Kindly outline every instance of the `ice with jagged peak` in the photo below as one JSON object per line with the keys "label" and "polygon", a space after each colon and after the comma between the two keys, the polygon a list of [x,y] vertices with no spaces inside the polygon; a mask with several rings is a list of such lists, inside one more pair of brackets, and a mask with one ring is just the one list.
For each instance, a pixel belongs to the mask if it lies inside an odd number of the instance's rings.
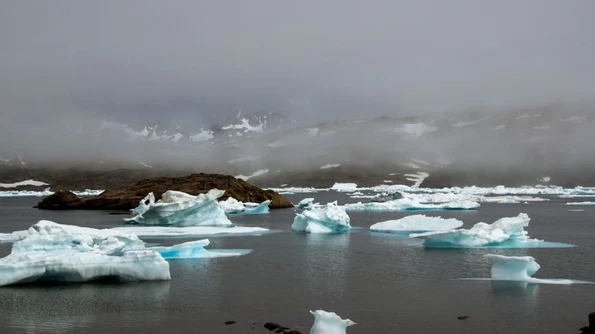
{"label": "ice with jagged peak", "polygon": [[147,248],[141,240],[134,234],[117,234],[112,232],[59,224],[47,221],[41,221],[29,228],[27,236],[13,244],[11,254],[0,260],[0,286],[41,281],[85,282],[110,277],[139,280],[170,280],[169,264],[157,251]]}
{"label": "ice with jagged peak", "polygon": [[349,327],[356,324],[356,323],[349,319],[343,319],[334,312],[329,312],[321,310],[311,311],[309,312],[315,317],[314,323],[309,333],[312,334],[346,334],[347,327]]}
{"label": "ice with jagged peak", "polygon": [[351,229],[350,218],[342,207],[338,206],[336,202],[332,202],[325,205],[315,207],[297,214],[292,225],[292,230],[297,232],[316,233],[340,233],[347,232]]}
{"label": "ice with jagged peak", "polygon": [[563,284],[586,283],[590,282],[565,279],[544,279],[531,277],[542,267],[535,261],[535,258],[530,256],[507,256],[492,254],[483,255],[492,261],[491,274],[491,280],[518,281],[530,283],[555,284]]}
{"label": "ice with jagged peak", "polygon": [[312,207],[314,203],[314,198],[303,198],[297,205],[297,207],[300,209],[307,209]]}
{"label": "ice with jagged peak", "polygon": [[266,214],[270,212],[269,208],[270,200],[266,200],[261,203],[254,203],[246,202],[246,203],[239,201],[232,197],[228,197],[225,201],[220,201],[219,206],[223,209],[226,214],[238,214],[236,215],[245,214]]}
{"label": "ice with jagged peak", "polygon": [[530,219],[528,215],[524,213],[520,213],[517,217],[505,217],[498,220],[491,224],[487,224],[482,222],[475,224],[471,229],[454,229],[447,231],[438,231],[423,233],[411,234],[410,237],[419,238],[423,238],[423,245],[428,248],[550,248],[573,247],[573,245],[549,242],[528,238],[528,232],[524,230],[529,224]]}
{"label": "ice with jagged peak", "polygon": [[410,198],[402,198],[402,199],[384,202],[376,202],[362,203],[362,202],[346,204],[343,206],[346,211],[375,212],[394,212],[410,210],[472,210],[477,208],[481,205],[476,202],[466,200],[435,204],[428,204],[422,203]]}
{"label": "ice with jagged peak", "polygon": [[144,199],[140,201],[138,206],[131,210],[134,217],[125,219],[125,222],[132,224],[149,225],[182,226],[227,226],[232,224],[216,200],[224,195],[224,190],[215,189],[211,189],[208,193],[195,196],[182,192],[169,190],[164,193],[159,201],[155,201],[154,193],[149,193]]}
{"label": "ice with jagged peak", "polygon": [[432,231],[440,231],[456,229],[462,226],[463,222],[454,218],[446,219],[439,217],[434,217],[423,215],[412,215],[396,220],[392,220],[381,222],[374,224],[370,227],[370,231],[407,235],[414,233],[422,233]]}

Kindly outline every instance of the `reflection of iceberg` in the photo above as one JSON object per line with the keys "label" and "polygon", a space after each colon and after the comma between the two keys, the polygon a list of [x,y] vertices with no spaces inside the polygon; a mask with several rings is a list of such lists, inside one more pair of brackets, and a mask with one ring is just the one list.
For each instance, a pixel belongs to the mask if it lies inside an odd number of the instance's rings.
{"label": "reflection of iceberg", "polygon": [[117,234],[94,229],[57,224],[49,221],[40,221],[28,230],[29,236],[13,244],[11,254],[0,260],[0,285],[5,285],[38,281],[54,281],[83,282],[111,277],[117,277],[138,280],[170,280],[169,264],[159,253],[145,247],[144,243],[134,234]]}
{"label": "reflection of iceberg", "polygon": [[546,242],[539,240],[529,238],[524,228],[528,226],[530,219],[527,214],[522,213],[515,217],[508,217],[502,218],[491,224],[487,224],[482,222],[476,224],[470,229],[455,229],[448,231],[439,231],[416,234],[412,234],[409,236],[424,239],[424,246],[431,248],[539,248],[548,248],[573,247],[573,245],[560,243]]}
{"label": "reflection of iceberg", "polygon": [[587,283],[589,282],[564,279],[541,279],[532,277],[540,268],[540,266],[532,256],[505,256],[493,254],[486,254],[485,257],[492,260],[491,279],[497,281],[514,281],[532,283],[555,284],[564,284]]}
{"label": "reflection of iceberg", "polygon": [[356,323],[348,319],[343,319],[334,312],[328,312],[321,310],[314,311],[316,312],[310,311],[310,312],[315,318],[314,323],[310,331],[310,334],[346,334],[346,328],[355,324]]}
{"label": "reflection of iceberg", "polygon": [[337,233],[346,232],[351,229],[350,223],[350,219],[344,209],[335,203],[328,203],[326,206],[316,207],[297,214],[292,225],[293,231],[312,233]]}
{"label": "reflection of iceberg", "polygon": [[226,214],[264,214],[269,213],[269,205],[271,202],[270,200],[266,200],[259,204],[257,203],[242,202],[235,199],[235,198],[230,197],[224,201],[219,201],[219,206],[223,209]]}
{"label": "reflection of iceberg", "polygon": [[212,189],[207,193],[194,196],[178,191],[168,191],[163,194],[161,199],[156,202],[153,193],[149,193],[132,212],[135,216],[131,218],[125,219],[126,223],[148,225],[200,226],[220,226],[231,225],[231,221],[226,216],[224,211],[220,207],[217,201],[224,194],[224,190]]}
{"label": "reflection of iceberg", "polygon": [[455,229],[462,226],[463,222],[454,218],[446,219],[439,217],[431,217],[424,215],[412,215],[397,220],[393,220],[376,223],[370,227],[370,231],[379,232],[401,234],[408,235],[412,233],[421,233],[431,231],[439,231]]}
{"label": "reflection of iceberg", "polygon": [[480,204],[476,202],[465,200],[436,204],[423,204],[413,199],[407,198],[397,200],[384,202],[378,202],[345,204],[344,207],[346,211],[361,211],[384,212],[393,212],[409,210],[470,210],[478,208]]}
{"label": "reflection of iceberg", "polygon": [[204,240],[192,241],[168,247],[152,247],[151,249],[159,253],[164,259],[178,259],[201,258],[211,258],[219,257],[240,256],[248,253],[252,250],[221,251],[212,251],[204,249],[204,247],[209,245],[210,243],[208,239],[202,239]]}

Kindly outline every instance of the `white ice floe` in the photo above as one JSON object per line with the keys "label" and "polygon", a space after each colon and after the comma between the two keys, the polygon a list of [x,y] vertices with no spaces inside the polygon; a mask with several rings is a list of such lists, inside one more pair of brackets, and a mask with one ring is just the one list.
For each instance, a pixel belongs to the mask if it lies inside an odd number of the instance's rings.
{"label": "white ice floe", "polygon": [[256,177],[267,173],[270,171],[267,169],[261,169],[247,176],[241,174],[236,176],[237,179],[241,179],[245,181],[246,181],[251,178]]}
{"label": "white ice floe", "polygon": [[213,131],[209,130],[204,130],[206,129],[201,128],[200,132],[193,134],[189,136],[189,139],[194,142],[204,142],[214,138]]}
{"label": "white ice floe", "polygon": [[423,246],[430,248],[524,248],[573,247],[572,245],[559,243],[546,242],[539,240],[529,238],[528,233],[525,229],[529,224],[530,219],[527,214],[522,213],[515,217],[508,217],[502,218],[491,224],[487,224],[482,222],[475,224],[471,229],[455,229],[448,231],[439,231],[415,234],[411,234],[410,237],[419,238],[423,239]]}
{"label": "white ice floe", "polygon": [[351,228],[350,223],[350,219],[344,209],[333,202],[326,205],[313,207],[313,208],[297,214],[292,225],[292,230],[299,232],[314,233],[337,233],[348,232]]}
{"label": "white ice floe", "polygon": [[413,163],[401,163],[401,165],[407,167],[415,169],[419,169],[422,168],[418,165]]}
{"label": "white ice floe", "polygon": [[456,229],[463,226],[463,222],[453,218],[449,219],[445,219],[441,217],[432,217],[424,215],[412,215],[396,220],[392,220],[381,222],[374,224],[370,227],[370,231],[379,232],[390,233],[408,235],[412,233],[420,233],[432,231],[440,231]]}
{"label": "white ice floe", "polygon": [[325,165],[320,167],[320,169],[328,169],[340,167],[340,164],[327,164]]}
{"label": "white ice floe", "polygon": [[526,196],[490,196],[492,197],[484,196],[479,196],[475,198],[480,202],[497,203],[513,203],[528,202],[549,201],[549,199],[536,197]]}
{"label": "white ice floe", "polygon": [[468,201],[459,201],[436,204],[425,204],[409,198],[404,198],[402,199],[384,202],[377,202],[361,203],[363,202],[345,204],[343,206],[346,211],[377,212],[394,212],[410,210],[470,210],[478,208],[480,204],[476,202]]}
{"label": "white ice floe", "polygon": [[204,258],[229,257],[248,254],[252,250],[215,251],[205,249],[211,242],[207,239],[202,239],[204,240],[191,241],[167,247],[151,247],[151,249],[157,252],[165,259],[181,259]]}
{"label": "white ice floe", "polygon": [[311,208],[313,204],[314,198],[305,198],[301,200],[296,206],[301,209],[307,209]]}
{"label": "white ice floe", "polygon": [[310,334],[346,334],[347,327],[357,324],[349,319],[343,319],[334,312],[328,312],[321,310],[311,311],[310,312],[315,318],[313,326],[311,327]]}
{"label": "white ice floe", "polygon": [[[142,238],[175,237],[202,237],[218,235],[259,235],[270,232],[269,229],[258,227],[246,227],[242,226],[226,227],[197,226],[183,227],[151,226],[124,226],[108,229],[120,233],[133,233]],[[11,234],[0,235],[0,241],[12,241],[19,237],[14,232]]]}
{"label": "white ice floe", "polygon": [[170,190],[165,192],[159,201],[155,201],[154,193],[149,193],[144,199],[139,202],[139,206],[131,210],[135,217],[123,219],[129,224],[151,225],[190,226],[224,226],[232,224],[216,200],[225,194],[223,190],[215,189],[211,189],[208,193],[195,196],[190,195],[183,192]]}
{"label": "white ice floe", "polygon": [[29,180],[19,181],[21,182],[9,183],[0,183],[0,188],[15,188],[23,186],[34,186],[36,187],[45,186],[49,185],[46,183],[41,181],[37,181],[30,179]]}
{"label": "white ice floe", "polygon": [[551,177],[548,176],[544,177],[538,180],[541,182],[545,182],[547,183],[551,181]]}
{"label": "white ice floe", "polygon": [[[48,196],[53,194],[54,192],[49,189],[51,188],[47,188],[42,191],[20,191],[14,190],[10,191],[0,191],[0,197],[43,197]],[[90,190],[88,189],[84,191],[72,191],[75,195],[80,196],[96,196],[102,193],[104,190]]]}
{"label": "white ice floe", "polygon": [[476,120],[470,121],[460,121],[452,125],[452,126],[457,127],[464,127],[481,122],[485,120],[487,120],[491,118],[490,116]]}
{"label": "white ice floe", "polygon": [[342,192],[347,191],[353,191],[358,188],[356,183],[336,183],[329,189]]}
{"label": "white ice floe", "polygon": [[219,206],[223,209],[226,214],[265,214],[270,212],[269,208],[270,200],[263,201],[262,203],[254,203],[246,202],[246,203],[239,201],[232,197],[228,197],[225,201],[219,201]]}
{"label": "white ice floe", "polygon": [[535,258],[530,256],[507,256],[492,254],[483,255],[492,261],[491,274],[490,280],[497,281],[511,281],[538,284],[561,284],[565,285],[574,284],[589,283],[591,282],[566,279],[545,279],[532,277],[541,267],[535,260]]}
{"label": "white ice floe", "polygon": [[595,202],[589,201],[586,201],[582,202],[567,202],[566,205],[595,205]]}

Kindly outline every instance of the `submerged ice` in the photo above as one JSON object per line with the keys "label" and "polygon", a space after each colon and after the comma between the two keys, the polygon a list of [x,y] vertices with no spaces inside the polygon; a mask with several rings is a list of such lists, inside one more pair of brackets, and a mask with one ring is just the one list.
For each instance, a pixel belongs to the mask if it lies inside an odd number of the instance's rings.
{"label": "submerged ice", "polygon": [[19,232],[19,239],[12,246],[11,253],[0,260],[0,286],[43,281],[83,282],[115,277],[120,279],[145,280],[170,280],[169,264],[165,259],[182,258],[209,258],[221,256],[235,256],[244,254],[249,251],[209,251],[203,248],[209,244],[208,240],[193,241],[168,247],[148,247],[134,234],[120,232],[108,229],[102,230],[61,224],[42,220],[35,224],[27,230]]}
{"label": "submerged ice", "polygon": [[321,310],[311,311],[310,312],[315,318],[313,326],[311,327],[310,334],[346,334],[347,327],[357,324],[349,319],[343,319],[334,312],[329,312]]}
{"label": "submerged ice", "polygon": [[462,226],[463,222],[454,218],[446,219],[439,217],[434,217],[423,215],[412,215],[396,220],[392,220],[381,222],[374,224],[370,227],[370,230],[376,232],[392,233],[399,234],[408,235],[412,233],[420,233],[432,231],[440,231],[456,229]]}
{"label": "submerged ice", "polygon": [[424,246],[430,248],[480,248],[484,247],[489,248],[531,248],[564,247],[572,247],[572,245],[567,244],[546,242],[539,240],[528,238],[528,232],[524,230],[529,224],[530,219],[527,214],[522,213],[515,217],[506,217],[498,220],[491,224],[487,224],[482,222],[475,224],[471,229],[454,229],[447,231],[437,231],[410,235],[411,237],[422,238]]}
{"label": "submerged ice", "polygon": [[340,233],[349,231],[351,229],[350,222],[350,218],[342,207],[338,206],[336,202],[333,202],[326,205],[315,207],[297,214],[292,225],[292,230],[299,232],[314,233]]}
{"label": "submerged ice", "polygon": [[140,201],[138,206],[131,210],[134,217],[125,219],[125,222],[132,224],[149,225],[190,226],[224,226],[232,224],[225,214],[224,210],[220,207],[217,201],[224,194],[224,190],[212,189],[208,193],[193,196],[183,192],[170,190],[165,192],[159,201],[155,201],[155,196],[150,192],[144,199]]}

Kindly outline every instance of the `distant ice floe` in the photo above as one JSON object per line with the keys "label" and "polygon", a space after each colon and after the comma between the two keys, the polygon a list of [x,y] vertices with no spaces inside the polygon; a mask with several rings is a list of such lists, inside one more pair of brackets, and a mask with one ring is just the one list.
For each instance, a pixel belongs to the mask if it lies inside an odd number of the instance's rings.
{"label": "distant ice floe", "polygon": [[566,205],[595,205],[595,202],[589,201],[586,201],[582,202],[567,202]]}
{"label": "distant ice floe", "polygon": [[455,229],[448,231],[441,231],[413,234],[410,237],[423,239],[423,246],[429,248],[555,248],[574,247],[573,245],[553,242],[546,242],[542,240],[532,239],[528,238],[528,232],[524,230],[529,224],[530,219],[527,214],[522,213],[515,217],[508,217],[502,218],[491,224],[487,224],[482,222],[475,224],[471,229]]}
{"label": "distant ice floe", "polygon": [[343,319],[334,312],[328,312],[321,310],[311,311],[309,312],[315,317],[314,323],[310,330],[310,334],[346,334],[346,328],[357,324],[351,320],[347,319]]}
{"label": "distant ice floe", "polygon": [[251,178],[256,177],[267,173],[270,171],[267,169],[261,169],[247,176],[243,175],[239,174],[241,175],[236,176],[237,179],[241,179],[245,181],[246,181]]}
{"label": "distant ice floe", "polygon": [[460,121],[454,124],[452,124],[452,126],[457,127],[464,127],[477,123],[487,120],[491,118],[490,116],[476,120],[470,121]]}
{"label": "distant ice floe", "polygon": [[252,132],[259,133],[264,133],[264,126],[266,125],[266,121],[255,126],[250,125],[249,120],[246,118],[242,118],[241,120],[240,118],[240,123],[236,124],[227,125],[222,127],[222,130],[229,130],[234,129],[239,130],[243,130],[244,133]]}
{"label": "distant ice floe", "polygon": [[41,220],[26,231],[21,231],[19,240],[12,245],[11,254],[0,260],[0,286],[45,281],[84,282],[112,277],[129,280],[170,280],[169,264],[164,258],[209,258],[221,256],[235,256],[244,254],[249,251],[225,252],[218,253],[205,250],[204,247],[209,244],[208,240],[195,241],[168,247],[148,247],[134,234],[121,233],[111,230],[103,230],[62,224]]}
{"label": "distant ice floe", "polygon": [[0,183],[0,188],[15,188],[23,186],[34,186],[36,187],[45,186],[49,185],[46,183],[41,181],[37,181],[30,179],[22,181],[13,183]]}
{"label": "distant ice floe", "polygon": [[228,197],[225,201],[219,201],[219,206],[223,209],[226,214],[234,214],[238,215],[245,214],[266,214],[270,212],[269,205],[272,202],[269,200],[264,201],[261,203],[254,203],[246,202],[246,203],[239,201],[232,197]]}
{"label": "distant ice floe", "polygon": [[418,165],[413,163],[401,163],[401,165],[407,167],[415,169],[419,169],[422,168]]}
{"label": "distant ice floe", "polygon": [[410,210],[472,210],[477,208],[481,205],[477,202],[467,201],[459,201],[436,204],[424,204],[409,198],[405,198],[386,202],[377,202],[361,203],[363,202],[345,204],[343,207],[346,211],[373,212],[394,212]]}
{"label": "distant ice floe", "polygon": [[292,225],[292,230],[297,232],[314,233],[340,233],[347,232],[351,229],[349,216],[342,207],[338,206],[335,201],[324,206],[317,206],[297,214]]}
{"label": "distant ice floe", "polygon": [[257,160],[257,158],[256,156],[246,155],[241,155],[236,158],[229,160],[228,163],[231,164],[240,163],[238,162],[252,161]]}
{"label": "distant ice floe", "polygon": [[192,142],[204,142],[209,141],[209,140],[214,138],[214,132],[210,130],[206,130],[201,128],[200,132],[190,135],[189,138]]}
{"label": "distant ice floe", "polygon": [[329,189],[332,190],[338,191],[342,192],[353,191],[358,188],[356,183],[336,183]]}
{"label": "distant ice floe", "polygon": [[[535,258],[530,256],[507,256],[492,254],[483,255],[492,261],[491,274],[490,280],[497,281],[508,281],[523,282],[537,284],[562,284],[562,285],[591,283],[592,282],[566,279],[545,279],[532,277],[541,267],[535,260]],[[485,280],[481,278],[471,279],[469,280]]]}
{"label": "distant ice floe", "polygon": [[[9,191],[0,191],[0,197],[43,197],[48,196],[53,194],[54,192],[49,189],[51,188],[47,188],[42,191],[19,191],[15,190]],[[102,193],[104,190],[90,190],[88,189],[84,191],[73,191],[74,194],[80,197],[85,196],[96,196]]]}
{"label": "distant ice floe", "polygon": [[455,229],[463,226],[463,222],[454,218],[446,219],[439,217],[432,217],[424,215],[412,215],[396,220],[392,220],[381,222],[374,224],[370,227],[370,231],[377,232],[390,233],[404,235],[408,235],[414,233],[422,233],[432,231],[442,231]]}
{"label": "distant ice floe", "polygon": [[135,217],[123,219],[129,224],[173,226],[226,226],[232,224],[216,200],[224,195],[224,190],[212,189],[207,193],[193,196],[183,192],[170,190],[163,193],[162,198],[156,202],[153,193],[149,193],[145,198],[140,201],[138,206],[130,211]]}
{"label": "distant ice floe", "polygon": [[[124,226],[108,229],[120,233],[133,233],[142,238],[180,237],[198,237],[230,235],[259,235],[269,233],[269,229],[258,227],[246,227],[242,226],[224,227],[201,226],[179,227],[153,226]],[[19,235],[12,235],[18,232],[12,232],[14,233],[4,235],[0,234],[0,241],[14,241]]]}

